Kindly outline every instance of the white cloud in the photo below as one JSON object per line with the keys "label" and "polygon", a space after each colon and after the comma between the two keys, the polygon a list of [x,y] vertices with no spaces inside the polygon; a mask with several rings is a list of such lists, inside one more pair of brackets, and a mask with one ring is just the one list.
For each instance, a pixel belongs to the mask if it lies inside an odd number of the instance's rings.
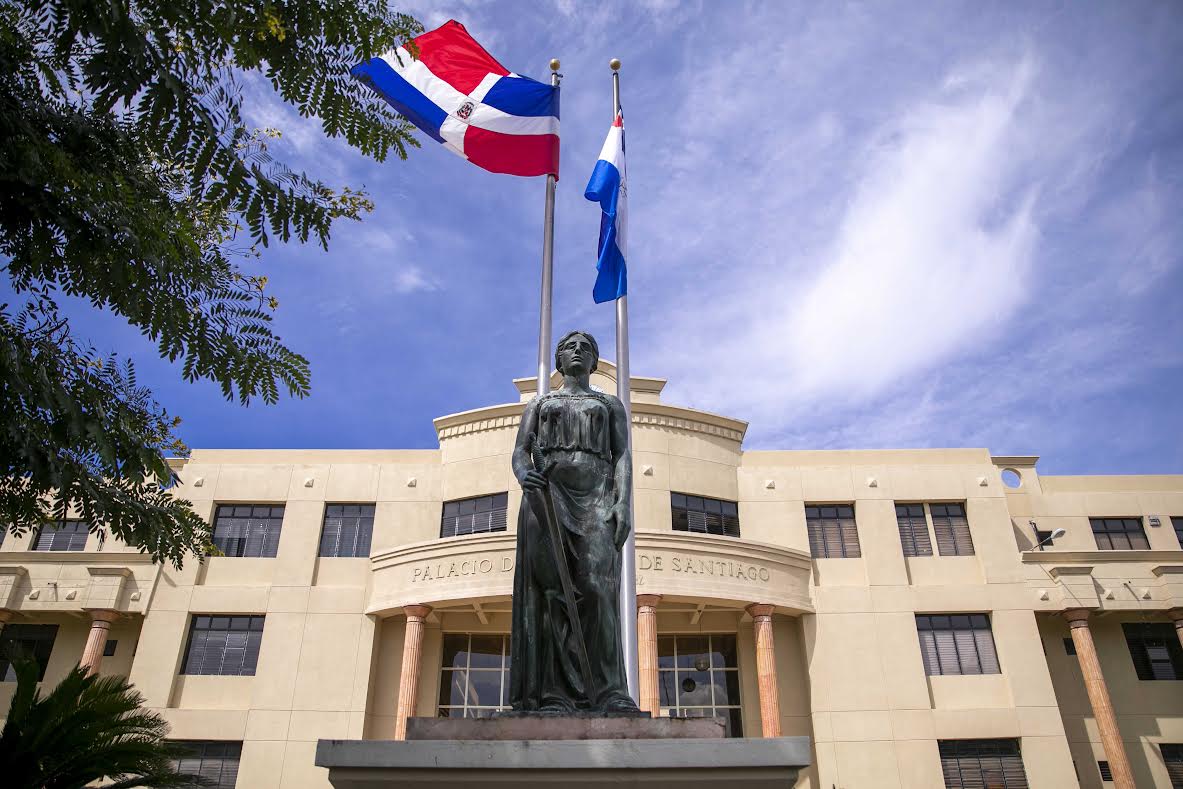
{"label": "white cloud", "polygon": [[396,293],[407,294],[419,291],[432,291],[440,289],[438,282],[424,273],[422,269],[414,265],[406,265],[393,272],[393,286]]}

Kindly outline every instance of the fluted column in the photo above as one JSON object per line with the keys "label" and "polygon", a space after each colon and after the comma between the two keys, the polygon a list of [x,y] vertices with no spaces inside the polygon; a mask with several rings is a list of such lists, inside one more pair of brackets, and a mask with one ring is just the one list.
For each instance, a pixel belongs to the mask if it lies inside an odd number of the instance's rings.
{"label": "fluted column", "polygon": [[1181,645],[1183,645],[1183,608],[1176,608],[1168,610],[1167,615],[1173,620],[1177,635],[1180,641]]}
{"label": "fluted column", "polygon": [[422,643],[425,617],[433,610],[427,605],[407,605],[403,609],[407,619],[406,624],[403,648],[399,689],[396,712],[395,731],[395,740],[406,739],[407,721],[414,713],[417,700],[421,666]]}
{"label": "fluted column", "polygon": [[778,688],[775,659],[775,653],[772,617],[774,606],[766,604],[751,604],[745,609],[753,618],[755,638],[757,671],[760,701],[761,729],[763,737],[777,737],[781,736]]}
{"label": "fluted column", "polygon": [[96,674],[100,669],[106,642],[109,635],[110,625],[120,616],[117,611],[106,609],[99,609],[90,611],[92,621],[80,662],[80,666],[86,670],[87,674]]}
{"label": "fluted column", "polygon": [[659,594],[640,594],[636,596],[638,624],[639,700],[639,706],[642,710],[650,712],[653,717],[660,716],[660,705],[657,646],[656,608],[662,598]]}
{"label": "fluted column", "polygon": [[1072,609],[1062,613],[1069,624],[1072,638],[1084,679],[1089,700],[1100,734],[1104,751],[1112,773],[1115,789],[1135,789],[1133,775],[1116,719],[1088,623],[1090,612],[1086,609]]}

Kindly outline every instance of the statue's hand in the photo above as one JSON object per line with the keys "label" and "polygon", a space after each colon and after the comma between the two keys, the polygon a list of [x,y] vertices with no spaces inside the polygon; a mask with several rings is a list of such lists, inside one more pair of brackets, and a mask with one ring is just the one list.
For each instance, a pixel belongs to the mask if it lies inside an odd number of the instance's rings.
{"label": "statue's hand", "polygon": [[611,517],[614,523],[615,528],[614,535],[614,543],[617,550],[621,549],[627,539],[632,528],[630,507],[627,502],[618,502],[612,509]]}
{"label": "statue's hand", "polygon": [[525,472],[519,480],[521,487],[527,492],[543,490],[547,485],[547,478],[541,473],[532,469]]}

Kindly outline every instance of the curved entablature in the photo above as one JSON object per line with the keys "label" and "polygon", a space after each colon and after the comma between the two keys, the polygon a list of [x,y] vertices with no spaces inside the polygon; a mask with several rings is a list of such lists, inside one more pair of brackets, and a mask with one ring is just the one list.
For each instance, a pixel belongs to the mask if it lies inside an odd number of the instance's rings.
{"label": "curved entablature", "polygon": [[[640,532],[637,536],[637,593],[667,595],[672,599],[687,598],[740,608],[755,602],[775,605],[782,613],[797,614],[813,611],[809,596],[811,560],[805,552],[752,541],[698,534]],[[435,540],[405,545],[371,557],[373,576],[366,613],[380,615],[400,613],[404,605],[424,604],[439,607],[474,600],[493,600],[511,596],[515,555],[515,536],[513,532]]]}

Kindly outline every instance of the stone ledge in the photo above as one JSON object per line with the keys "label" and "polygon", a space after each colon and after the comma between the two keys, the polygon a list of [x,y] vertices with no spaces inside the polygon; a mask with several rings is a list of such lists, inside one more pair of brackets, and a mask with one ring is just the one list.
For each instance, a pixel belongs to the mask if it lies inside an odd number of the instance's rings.
{"label": "stone ledge", "polygon": [[574,740],[603,740],[642,739],[649,740],[723,738],[725,729],[721,723],[709,718],[654,718],[643,713],[639,715],[596,716],[590,715],[530,715],[500,716],[482,719],[410,717],[407,727],[407,740],[424,741],[447,740],[476,741],[531,740],[537,741]]}

